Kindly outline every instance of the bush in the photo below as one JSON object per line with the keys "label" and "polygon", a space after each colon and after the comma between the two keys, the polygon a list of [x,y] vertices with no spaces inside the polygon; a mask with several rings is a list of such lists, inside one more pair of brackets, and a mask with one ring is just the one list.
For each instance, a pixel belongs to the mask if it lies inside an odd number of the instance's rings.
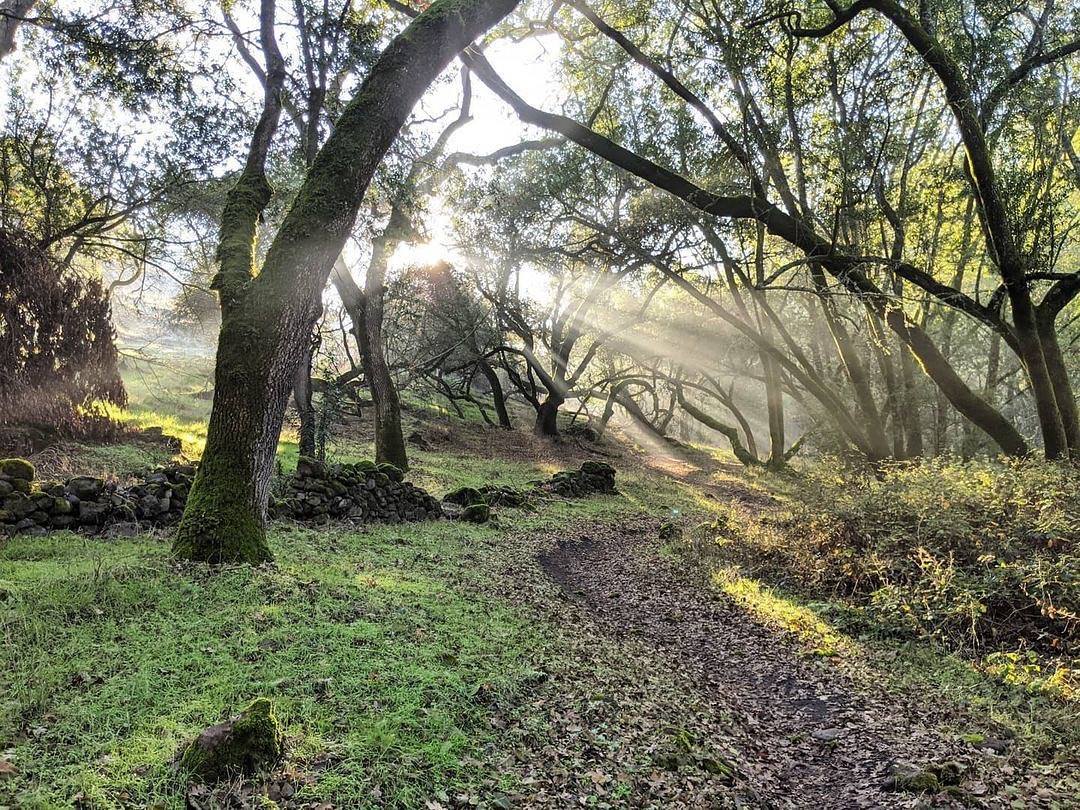
{"label": "bush", "polygon": [[60,269],[24,235],[0,229],[0,369],[0,409],[6,424],[40,427],[64,436],[104,436],[117,428],[105,415],[101,403],[126,404],[126,396],[118,370],[108,299],[99,280],[83,276],[71,269]]}
{"label": "bush", "polygon": [[788,507],[762,516],[758,521],[726,521],[724,548],[754,574],[816,596],[838,595],[864,608],[879,626],[907,634],[927,635],[972,648],[1008,649],[1020,645],[1055,654],[1069,654],[1080,622],[1076,609],[1080,601],[1080,471],[1072,467],[1033,461],[961,463],[949,460],[890,465],[876,471],[853,471],[827,459],[802,475]]}

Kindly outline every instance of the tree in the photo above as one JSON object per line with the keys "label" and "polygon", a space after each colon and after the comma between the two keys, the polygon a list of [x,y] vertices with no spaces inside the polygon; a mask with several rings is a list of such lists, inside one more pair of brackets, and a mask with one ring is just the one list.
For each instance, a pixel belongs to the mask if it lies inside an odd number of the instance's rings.
{"label": "tree", "polygon": [[[667,191],[708,216],[733,224],[756,222],[768,238],[803,254],[783,267],[822,272],[829,286],[836,285],[866,308],[871,334],[879,323],[894,334],[952,406],[985,431],[1006,453],[1023,454],[1028,443],[1011,422],[963,378],[918,316],[905,306],[892,280],[901,279],[994,330],[1015,351],[1036,383],[1040,374],[1034,353],[1024,349],[1018,332],[1000,318],[998,310],[937,280],[932,273],[904,259],[904,240],[898,255],[867,256],[859,250],[865,243],[862,227],[856,240],[849,239],[847,203],[843,197],[835,201],[835,217],[801,204],[801,183],[789,180],[786,166],[793,166],[797,176],[804,167],[796,149],[793,160],[781,153],[777,131],[762,111],[762,103],[772,100],[773,76],[783,76],[783,53],[757,33],[755,42],[735,40],[737,8],[721,4],[706,8],[658,8],[664,38],[684,36],[695,50],[711,49],[700,65],[724,65],[729,70],[734,99],[745,118],[738,137],[685,82],[580,3],[574,6],[608,39],[702,117],[714,134],[725,164],[742,170],[744,179],[736,183],[723,174],[720,181],[731,186],[731,193],[710,191],[707,180],[672,171],[642,151],[625,148],[609,136],[629,131],[629,127],[583,126],[569,117],[545,112],[527,103],[496,75],[480,54],[467,53],[464,58],[478,76],[515,109],[524,121],[562,134],[602,158]],[[1021,86],[1033,70],[1075,52],[1072,42],[1045,49],[1041,30],[1018,68],[1007,75],[1008,87]],[[1048,457],[1061,454],[1060,435],[1043,415],[1048,409],[1045,385],[1034,397]],[[1076,294],[1072,286],[1080,283],[1074,273],[1051,273],[1052,307]],[[853,385],[860,385],[866,371],[837,328],[833,336],[847,357],[846,372]],[[865,422],[872,427],[882,419],[870,408],[871,389],[864,387],[858,401]],[[794,126],[781,118],[778,125],[794,143],[800,142]],[[890,227],[889,205],[882,205],[877,215],[884,229]],[[878,455],[883,447],[880,429],[874,427],[873,452]],[[896,76],[912,66],[897,57]],[[1008,285],[1004,285],[995,300],[1009,299]],[[817,295],[829,295],[832,289],[816,284]],[[880,362],[885,380],[890,379],[889,364]],[[761,61],[761,75],[746,75]],[[1054,393],[1054,400],[1069,403],[1070,397]],[[679,28],[696,26],[700,29],[685,35]],[[893,401],[904,392],[893,383]],[[1067,378],[1064,368],[1049,381]],[[783,111],[783,89],[776,107]],[[912,429],[912,447],[919,446]],[[832,201],[827,193],[816,198]],[[855,3],[863,11],[870,4]]]}
{"label": "tree", "polygon": [[[229,196],[222,219],[217,284],[223,313],[215,371],[215,394],[204,454],[173,548],[179,556],[214,562],[266,560],[270,555],[265,536],[266,510],[274,456],[292,380],[317,315],[320,294],[351,230],[363,196],[378,165],[419,97],[456,54],[514,8],[517,0],[438,0],[405,28],[381,54],[336,123],[335,129],[318,153],[257,274],[252,249],[259,217],[272,195],[265,174],[265,159],[280,113],[279,80],[268,81],[263,112],[252,139],[247,164]],[[273,1],[263,0],[261,23],[268,75],[281,76],[280,54],[273,42]]]}

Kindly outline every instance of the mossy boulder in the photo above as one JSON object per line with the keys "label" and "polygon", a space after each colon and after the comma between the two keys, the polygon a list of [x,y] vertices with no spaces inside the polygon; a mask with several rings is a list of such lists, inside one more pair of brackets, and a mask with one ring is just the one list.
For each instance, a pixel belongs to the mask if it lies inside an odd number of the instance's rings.
{"label": "mossy boulder", "polygon": [[251,775],[269,770],[281,761],[284,755],[284,738],[279,724],[274,714],[271,701],[263,697],[254,701],[236,717],[205,729],[186,748],[180,758],[180,768],[195,778],[208,783],[214,783],[239,775]]}
{"label": "mossy boulder", "polygon": [[958,762],[932,763],[923,768],[906,765],[895,766],[885,785],[886,790],[915,793],[938,793],[948,789],[955,790],[964,776],[964,767],[959,763]]}
{"label": "mossy boulder", "polygon": [[35,478],[35,469],[32,463],[25,459],[19,458],[0,459],[0,473],[12,479],[27,481],[33,481]]}
{"label": "mossy boulder", "polygon": [[461,515],[461,520],[472,523],[481,524],[488,522],[491,518],[491,509],[488,504],[482,502],[471,504],[465,507]]}
{"label": "mossy boulder", "polygon": [[384,462],[377,464],[377,470],[387,476],[389,480],[399,484],[405,480],[405,474],[400,468],[393,464],[388,462]]}
{"label": "mossy boulder", "polygon": [[474,504],[481,504],[486,503],[486,499],[478,489],[471,487],[461,487],[450,492],[445,495],[442,500],[447,503],[454,504],[465,507]]}

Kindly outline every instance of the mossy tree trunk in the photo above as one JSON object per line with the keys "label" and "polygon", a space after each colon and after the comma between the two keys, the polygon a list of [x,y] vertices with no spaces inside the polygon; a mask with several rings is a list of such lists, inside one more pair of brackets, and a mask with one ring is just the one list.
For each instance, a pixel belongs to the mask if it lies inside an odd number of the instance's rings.
{"label": "mossy tree trunk", "polygon": [[[257,274],[252,259],[255,228],[270,195],[263,170],[266,148],[258,161],[250,160],[226,203],[221,229],[220,270],[215,283],[221,294],[223,313],[215,374],[215,395],[204,455],[174,544],[177,554],[197,560],[256,562],[270,557],[265,540],[266,509],[277,441],[293,380],[318,313],[321,292],[354,224],[358,209],[373,174],[419,97],[458,53],[516,6],[518,0],[438,0],[409,24],[381,54],[316,157]],[[280,110],[280,93],[271,94],[268,87],[264,106],[272,110],[273,126],[263,127],[266,111],[253,138],[252,156],[261,136],[272,135]],[[264,0],[263,11],[269,5],[269,40],[273,39],[272,0]],[[267,52],[267,19],[263,14],[264,52]]]}

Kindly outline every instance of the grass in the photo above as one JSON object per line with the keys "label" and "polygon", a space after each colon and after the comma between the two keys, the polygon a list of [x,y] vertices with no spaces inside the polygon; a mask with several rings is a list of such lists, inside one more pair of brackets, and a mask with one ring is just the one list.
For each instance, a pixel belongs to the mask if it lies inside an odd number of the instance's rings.
{"label": "grass", "polygon": [[211,574],[205,567],[177,567],[168,560],[166,543],[147,537],[105,543],[65,534],[11,540],[0,552],[4,686],[0,715],[0,748],[10,747],[21,776],[0,784],[0,798],[27,808],[67,807],[80,796],[90,806],[149,805],[182,806],[182,789],[170,763],[179,746],[204,726],[229,716],[256,696],[271,696],[288,733],[294,767],[323,769],[309,797],[347,807],[419,805],[436,790],[469,781],[468,762],[476,760],[493,733],[488,721],[492,703],[515,693],[530,673],[528,661],[545,645],[544,627],[475,590],[477,548],[496,542],[496,528],[426,523],[361,532],[276,528],[271,537],[277,565],[258,569],[238,567]]}
{"label": "grass", "polygon": [[[766,529],[727,504],[728,487],[770,492],[789,504],[799,495],[790,480],[765,476],[736,480],[719,471],[706,479],[719,495],[640,467],[619,472],[619,496],[547,502],[535,510],[498,510],[499,522],[481,527],[444,523],[317,531],[279,525],[271,532],[274,566],[209,569],[170,562],[166,538],[148,536],[108,541],[62,533],[39,538],[15,537],[0,547],[0,760],[14,763],[19,775],[0,781],[0,807],[57,808],[64,807],[183,806],[183,783],[171,764],[179,747],[202,728],[234,714],[255,697],[271,696],[289,737],[288,769],[301,784],[299,800],[345,807],[422,807],[432,796],[466,790],[493,776],[483,759],[501,737],[492,722],[506,706],[524,705],[538,662],[560,657],[559,632],[523,604],[494,596],[491,587],[512,564],[509,530],[552,531],[590,521],[614,523],[642,514],[706,523],[710,532],[737,521],[744,545],[772,540]],[[955,733],[962,738],[1013,730],[1025,751],[1042,762],[1080,746],[1076,704],[1063,699],[1051,673],[1019,653],[972,661],[925,640],[904,642],[876,636],[841,600],[795,595],[781,587],[769,587],[744,570],[726,568],[716,579],[717,587],[759,621],[795,635],[809,654],[897,690],[966,709]],[[200,455],[210,401],[196,396],[206,385],[184,365],[125,368],[131,403],[116,416],[131,426],[159,426],[182,439],[185,455]],[[480,456],[459,449],[410,452],[412,481],[438,495],[458,486],[494,483],[519,486],[556,470],[553,460]],[[162,461],[160,448],[128,444],[71,448],[81,471],[123,473]],[[336,436],[328,453],[335,462],[371,458],[371,442]],[[296,436],[283,435],[278,460],[287,470],[296,463]]]}
{"label": "grass", "polygon": [[[480,764],[498,735],[492,715],[519,700],[559,634],[523,606],[490,596],[483,583],[505,576],[507,530],[550,530],[588,519],[613,521],[639,512],[665,513],[690,506],[688,487],[632,472],[620,478],[621,496],[550,502],[535,511],[499,509],[501,523],[479,527],[445,522],[318,531],[278,526],[270,533],[275,565],[221,569],[177,565],[169,559],[167,538],[148,536],[108,541],[64,533],[37,538],[18,536],[0,545],[0,753],[20,770],[16,778],[0,781],[0,804],[30,808],[150,806],[183,807],[183,781],[172,765],[179,747],[201,729],[238,711],[255,697],[270,696],[288,734],[290,771],[305,776],[299,799],[345,807],[417,807],[441,791],[452,792],[492,776]],[[157,426],[182,438],[187,456],[201,452],[207,402],[190,396],[199,387],[182,374],[155,369],[154,386],[128,381],[132,404],[117,416],[130,425]],[[519,486],[555,471],[552,462],[480,458],[459,452],[413,452],[411,480],[434,492],[491,482]],[[154,453],[137,445],[75,446],[73,463],[89,469],[132,470],[147,466]],[[348,462],[371,457],[370,442],[338,438],[330,449],[333,460]],[[278,456],[286,469],[295,463],[296,442],[286,434]]]}

